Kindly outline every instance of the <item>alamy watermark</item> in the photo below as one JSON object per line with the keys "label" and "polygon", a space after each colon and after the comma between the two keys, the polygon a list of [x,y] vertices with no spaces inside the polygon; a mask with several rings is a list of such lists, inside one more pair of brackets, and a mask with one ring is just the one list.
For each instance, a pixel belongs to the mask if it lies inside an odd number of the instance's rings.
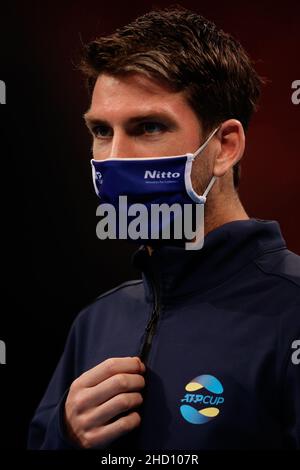
{"label": "alamy watermark", "polygon": [[2,80],[0,80],[0,104],[6,104],[6,85],[4,81]]}
{"label": "alamy watermark", "polygon": [[0,365],[5,365],[6,363],[6,345],[4,341],[0,340]]}
{"label": "alamy watermark", "polygon": [[[103,218],[97,223],[96,230],[97,237],[102,240],[109,239],[128,239],[137,241],[142,240],[185,240],[185,247],[188,251],[202,248],[204,240],[204,204],[184,204],[174,203],[170,205],[165,203],[157,204],[151,204],[150,207],[142,203],[128,204],[127,196],[123,195],[118,197],[118,205],[117,210],[114,205],[107,203],[100,204],[97,208],[96,215]],[[193,224],[197,228],[193,231]]]}
{"label": "alamy watermark", "polygon": [[291,85],[291,88],[294,90],[291,96],[291,100],[294,105],[298,105],[300,102],[300,80],[294,80]]}
{"label": "alamy watermark", "polygon": [[294,340],[291,346],[292,349],[294,349],[296,350],[292,353],[291,360],[294,365],[299,365],[300,363],[300,339],[296,339],[298,340]]}

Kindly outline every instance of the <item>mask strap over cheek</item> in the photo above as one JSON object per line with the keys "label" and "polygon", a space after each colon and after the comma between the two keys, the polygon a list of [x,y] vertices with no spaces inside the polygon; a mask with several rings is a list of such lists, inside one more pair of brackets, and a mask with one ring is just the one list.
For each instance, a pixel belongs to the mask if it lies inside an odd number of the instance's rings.
{"label": "mask strap over cheek", "polygon": [[210,190],[216,180],[217,177],[215,176],[213,176],[210,181],[205,191],[204,192],[202,197],[205,198],[205,203],[206,201],[206,197]]}
{"label": "mask strap over cheek", "polygon": [[203,144],[199,148],[194,154],[188,154],[188,158],[186,166],[185,177],[185,181],[187,192],[194,201],[198,203],[205,204],[207,195],[216,180],[216,176],[213,176],[203,194],[198,196],[192,187],[191,180],[191,173],[192,163],[202,150],[207,146],[209,142],[216,133],[220,128],[222,126],[218,126],[209,136]]}
{"label": "mask strap over cheek", "polygon": [[193,155],[194,159],[198,156],[201,151],[205,149],[209,142],[215,134],[220,128],[222,126],[218,126],[209,136],[206,140],[198,149]]}
{"label": "mask strap over cheek", "polygon": [[[201,151],[205,149],[209,142],[219,129],[220,129],[221,125],[218,126],[218,127],[214,129],[206,140],[193,155],[193,160],[198,156]],[[216,176],[213,176],[210,181],[207,187],[202,196],[200,196],[202,200],[201,202],[204,204],[205,204],[207,195],[216,180]]]}

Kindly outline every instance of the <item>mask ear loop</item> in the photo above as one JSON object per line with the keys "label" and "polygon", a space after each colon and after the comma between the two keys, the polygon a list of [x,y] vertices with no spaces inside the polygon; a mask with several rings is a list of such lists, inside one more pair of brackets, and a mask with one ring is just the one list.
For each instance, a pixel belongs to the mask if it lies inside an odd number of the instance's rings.
{"label": "mask ear loop", "polygon": [[209,142],[219,129],[220,129],[221,125],[220,125],[211,133],[207,139],[199,148],[193,155],[193,160],[197,157],[200,152],[207,146]]}
{"label": "mask ear loop", "polygon": [[[201,210],[200,219],[201,217],[200,225],[196,234],[195,240],[192,242],[185,242],[185,250],[198,250],[202,248],[204,243],[204,209],[207,195],[216,180],[217,177],[213,175],[207,187],[202,196],[203,200],[203,203],[197,207],[197,210]],[[215,134],[219,130],[221,126],[218,126],[209,136],[207,139],[199,148],[193,155],[193,161],[197,157],[200,152],[204,149]]]}
{"label": "mask ear loop", "polygon": [[[202,150],[207,146],[209,142],[219,129],[220,129],[221,125],[219,125],[209,136],[207,139],[199,148],[193,155],[193,160],[197,157]],[[202,201],[202,203],[205,204],[207,195],[213,185],[216,180],[216,176],[213,175],[209,183],[202,196],[201,195]]]}
{"label": "mask ear loop", "polygon": [[217,177],[215,176],[213,176],[210,181],[206,189],[203,194],[203,198],[205,198],[205,203],[206,201],[207,194],[209,193],[209,192],[211,188],[216,180]]}

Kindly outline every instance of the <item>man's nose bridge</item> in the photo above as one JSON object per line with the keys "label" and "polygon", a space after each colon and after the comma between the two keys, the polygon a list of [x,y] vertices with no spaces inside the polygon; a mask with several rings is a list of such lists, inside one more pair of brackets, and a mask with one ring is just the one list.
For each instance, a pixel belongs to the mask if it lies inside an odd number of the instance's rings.
{"label": "man's nose bridge", "polygon": [[121,132],[115,132],[113,137],[112,140],[111,148],[109,158],[120,158],[129,156],[130,157],[133,151],[134,151],[131,139],[124,132],[120,131]]}

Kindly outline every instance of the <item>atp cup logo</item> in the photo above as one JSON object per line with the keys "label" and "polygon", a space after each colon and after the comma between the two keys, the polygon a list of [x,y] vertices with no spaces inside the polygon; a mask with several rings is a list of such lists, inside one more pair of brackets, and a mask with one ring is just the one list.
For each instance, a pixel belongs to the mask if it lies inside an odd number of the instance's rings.
{"label": "atp cup logo", "polygon": [[[195,424],[203,424],[216,418],[220,412],[219,406],[224,403],[224,398],[222,395],[224,391],[222,384],[218,379],[211,375],[200,375],[191,380],[184,389],[188,392],[193,392],[201,390],[202,394],[190,393],[186,393],[180,402],[191,403],[189,404],[184,404],[180,406],[180,412],[184,419],[190,423]],[[195,404],[197,408],[202,407],[197,409],[193,406],[191,404]]]}

